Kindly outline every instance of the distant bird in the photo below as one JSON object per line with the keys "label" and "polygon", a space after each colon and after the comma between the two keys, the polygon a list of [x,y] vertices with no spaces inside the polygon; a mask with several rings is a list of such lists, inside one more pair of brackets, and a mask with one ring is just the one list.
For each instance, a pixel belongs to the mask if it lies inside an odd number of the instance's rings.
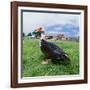
{"label": "distant bird", "polygon": [[41,34],[41,39],[40,46],[41,50],[44,54],[47,59],[51,59],[52,62],[56,64],[60,63],[69,64],[70,62],[70,60],[68,56],[63,50],[63,49],[58,46],[55,44],[51,42],[45,40],[45,38],[44,34]]}

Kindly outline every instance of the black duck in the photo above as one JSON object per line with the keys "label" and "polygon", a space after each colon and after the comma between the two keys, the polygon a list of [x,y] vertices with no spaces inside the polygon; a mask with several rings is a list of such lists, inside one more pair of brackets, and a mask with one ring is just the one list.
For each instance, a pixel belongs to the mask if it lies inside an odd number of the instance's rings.
{"label": "black duck", "polygon": [[41,50],[44,54],[47,59],[51,59],[52,62],[57,64],[62,63],[66,64],[70,63],[70,60],[68,56],[64,51],[62,51],[64,50],[55,44],[51,42],[49,42],[43,39],[41,39],[41,45],[40,46]]}

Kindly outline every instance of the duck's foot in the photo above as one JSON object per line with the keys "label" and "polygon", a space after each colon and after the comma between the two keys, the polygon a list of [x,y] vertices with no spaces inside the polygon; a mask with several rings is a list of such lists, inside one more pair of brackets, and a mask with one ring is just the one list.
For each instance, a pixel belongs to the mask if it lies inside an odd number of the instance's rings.
{"label": "duck's foot", "polygon": [[47,59],[43,61],[42,60],[41,64],[48,64],[49,63],[49,59]]}

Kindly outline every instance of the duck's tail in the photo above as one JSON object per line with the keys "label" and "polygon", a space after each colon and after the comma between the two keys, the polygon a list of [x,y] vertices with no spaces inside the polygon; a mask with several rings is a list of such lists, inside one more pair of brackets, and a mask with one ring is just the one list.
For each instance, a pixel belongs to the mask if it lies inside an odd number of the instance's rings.
{"label": "duck's tail", "polygon": [[65,65],[68,64],[70,64],[70,58],[68,56],[64,55],[63,58],[62,58]]}

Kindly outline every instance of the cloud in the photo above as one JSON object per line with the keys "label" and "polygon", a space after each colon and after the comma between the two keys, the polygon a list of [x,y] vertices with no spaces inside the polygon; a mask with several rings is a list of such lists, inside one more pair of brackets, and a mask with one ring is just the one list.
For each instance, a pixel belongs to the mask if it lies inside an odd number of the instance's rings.
{"label": "cloud", "polygon": [[23,32],[27,34],[30,32],[33,32],[36,28],[40,27],[40,26],[44,28],[46,32],[52,32],[56,33],[61,32],[67,32],[65,33],[69,32],[70,34],[70,31],[72,35],[73,34],[76,32],[76,33],[79,32],[80,22],[80,15],[76,15],[66,14],[57,14],[51,13],[53,14],[49,13],[42,13],[28,12],[24,12],[23,15]]}
{"label": "cloud", "polygon": [[[73,37],[79,36],[79,27],[75,26],[76,25],[68,24],[63,25],[57,24],[59,25],[55,24],[57,25],[49,26],[49,28],[47,28],[45,32],[49,34],[52,35],[50,34],[55,35],[62,34],[62,33],[66,35],[66,36]],[[49,32],[50,32],[51,33],[49,33]]]}

